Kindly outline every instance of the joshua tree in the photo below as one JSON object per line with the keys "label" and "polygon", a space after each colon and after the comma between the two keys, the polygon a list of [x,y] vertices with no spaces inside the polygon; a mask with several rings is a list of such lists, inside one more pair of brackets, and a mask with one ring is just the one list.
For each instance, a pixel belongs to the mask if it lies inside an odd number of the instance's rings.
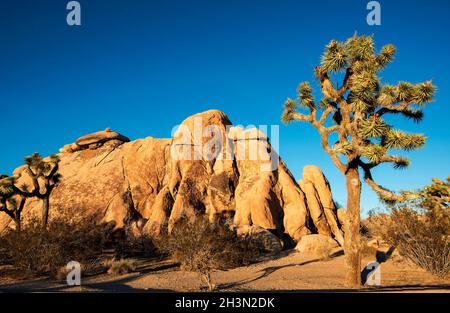
{"label": "joshua tree", "polygon": [[419,198],[419,202],[418,206],[428,211],[428,213],[437,214],[439,215],[444,214],[450,214],[450,175],[445,181],[435,178],[432,179],[432,184],[426,186],[418,192]]}
{"label": "joshua tree", "polygon": [[59,183],[60,175],[58,174],[60,158],[56,155],[52,155],[49,157],[44,159],[37,153],[32,154],[34,155],[25,158],[25,170],[32,182],[32,191],[27,194],[36,197],[42,200],[42,217],[43,227],[46,227],[48,222],[49,206],[49,201],[50,195],[54,188]]}
{"label": "joshua tree", "polygon": [[[311,123],[320,134],[322,147],[329,155],[333,163],[346,178],[347,196],[347,204],[344,247],[347,271],[346,280],[348,286],[359,286],[361,282],[360,273],[360,198],[361,188],[360,169],[363,173],[365,182],[386,202],[402,201],[415,196],[407,193],[396,194],[377,184],[373,178],[371,170],[382,163],[392,163],[395,169],[406,168],[410,162],[404,157],[389,154],[389,149],[413,150],[422,147],[426,138],[421,134],[410,134],[394,128],[384,120],[387,114],[398,114],[417,122],[423,118],[422,107],[432,101],[436,89],[431,81],[415,84],[400,82],[395,85],[382,84],[378,75],[393,59],[396,49],[391,43],[383,47],[380,52],[376,53],[372,36],[359,36],[355,35],[344,42],[331,41],[326,47],[319,66],[315,67],[315,75],[324,98],[316,103],[310,83],[304,82],[299,85],[297,100],[287,99],[282,117],[283,122],[302,121]],[[332,80],[333,76],[343,78],[342,85],[334,87]],[[296,111],[299,107],[307,110],[306,114]],[[337,140],[334,145],[330,145],[329,140]],[[331,116],[331,122],[327,121]]]}
{"label": "joshua tree", "polygon": [[0,211],[5,213],[15,221],[17,231],[21,230],[21,214],[28,198],[36,197],[42,200],[42,216],[43,228],[48,224],[49,202],[49,197],[54,188],[59,182],[60,176],[58,172],[60,159],[56,154],[44,159],[37,153],[32,154],[34,155],[25,158],[25,172],[28,176],[32,184],[31,191],[28,185],[24,183],[19,187],[16,185],[23,172],[16,176],[12,176],[0,175]]}
{"label": "joshua tree", "polygon": [[[16,177],[9,177],[4,175],[0,175],[0,212],[6,213],[15,223],[17,231],[20,232],[21,228],[21,214],[25,205],[26,201],[26,194],[20,190],[15,187]],[[18,195],[17,191],[21,192]],[[19,201],[16,199],[19,198]]]}

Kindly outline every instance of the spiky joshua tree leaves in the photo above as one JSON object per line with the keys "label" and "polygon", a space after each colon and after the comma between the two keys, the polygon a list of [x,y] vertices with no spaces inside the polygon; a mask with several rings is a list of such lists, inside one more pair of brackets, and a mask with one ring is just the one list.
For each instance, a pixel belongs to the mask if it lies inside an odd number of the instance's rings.
{"label": "spiky joshua tree leaves", "polygon": [[[418,196],[405,192],[396,194],[376,183],[371,172],[373,168],[383,163],[391,163],[398,169],[407,167],[410,161],[404,157],[390,154],[389,150],[413,150],[422,147],[425,142],[424,134],[411,134],[395,128],[384,120],[388,114],[401,115],[418,123],[423,117],[422,108],[433,99],[436,88],[431,81],[415,84],[400,82],[395,85],[382,84],[378,75],[394,58],[396,48],[390,44],[383,47],[379,53],[376,53],[372,36],[359,36],[355,35],[344,42],[331,41],[326,47],[319,66],[314,71],[323,97],[319,102],[314,98],[312,88],[308,82],[300,83],[298,90],[298,100],[287,99],[282,117],[283,122],[302,121],[311,123],[320,134],[322,147],[329,155],[334,164],[345,177],[348,197],[347,202],[347,218],[344,249],[346,256],[347,275],[346,280],[348,286],[359,286],[361,282],[360,273],[360,199],[361,187],[360,170],[364,175],[364,180],[385,202],[403,201]],[[331,78],[333,74],[337,77],[342,76],[343,80],[340,86],[334,87]],[[337,140],[334,144],[329,144],[332,139]]]}

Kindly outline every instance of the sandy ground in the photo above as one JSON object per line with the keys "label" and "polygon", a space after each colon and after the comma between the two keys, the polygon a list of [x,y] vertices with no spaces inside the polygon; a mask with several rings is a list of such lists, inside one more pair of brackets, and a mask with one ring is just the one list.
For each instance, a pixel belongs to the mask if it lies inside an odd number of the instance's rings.
{"label": "sandy ground", "polygon": [[[248,266],[226,271],[217,271],[212,274],[212,279],[217,287],[216,291],[311,291],[315,292],[334,291],[348,291],[343,284],[345,270],[344,263],[344,258],[341,251],[336,251],[333,257],[327,260],[320,260],[312,255],[306,255],[293,251],[286,251],[275,259],[271,259]],[[138,260],[137,272],[121,276],[114,276],[106,274],[90,277],[82,277],[82,287],[67,287],[64,282],[53,281],[45,279],[22,282],[12,281],[6,277],[0,277],[0,292],[62,292],[66,291],[101,292],[140,292],[197,291],[202,290],[203,286],[198,274],[190,272],[180,271],[177,266],[169,261],[154,260],[150,261]],[[417,267],[403,261],[399,262],[394,259],[390,259],[381,264],[381,287],[365,287],[359,290],[366,292],[450,292],[450,279],[438,279]],[[362,263],[366,265],[371,259],[365,258]]]}

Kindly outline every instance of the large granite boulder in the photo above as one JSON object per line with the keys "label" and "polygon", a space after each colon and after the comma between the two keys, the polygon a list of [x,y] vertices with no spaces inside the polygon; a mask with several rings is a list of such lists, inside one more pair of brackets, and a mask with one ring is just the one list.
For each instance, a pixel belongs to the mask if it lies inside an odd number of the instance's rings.
{"label": "large granite boulder", "polygon": [[[251,230],[262,228],[280,236],[286,234],[298,242],[303,236],[316,232],[335,239],[343,244],[329,185],[325,177],[317,167],[305,166],[301,186],[296,182],[293,176],[271,146],[268,137],[256,129],[245,129],[233,126],[225,113],[212,109],[189,117],[181,123],[173,138],[161,139],[149,137],[132,141],[110,129],[81,137],[72,144],[64,146],[59,152],[61,181],[50,196],[50,219],[60,214],[70,216],[75,213],[87,216],[97,216],[100,222],[114,223],[116,229],[123,229],[155,235],[170,230],[182,216],[192,217],[198,214],[205,214],[212,220],[229,217],[237,227],[246,226]],[[27,203],[23,214],[24,218],[40,211],[40,201],[31,198]],[[12,222],[3,213],[0,217],[0,233]],[[21,166],[15,174],[21,175],[20,181],[27,181],[27,175]]]}
{"label": "large granite boulder", "polygon": [[339,246],[337,242],[330,237],[319,234],[313,234],[311,235],[303,236],[298,243],[295,249],[300,253],[311,254],[318,256],[325,256],[325,257],[330,255],[333,249],[337,248]]}

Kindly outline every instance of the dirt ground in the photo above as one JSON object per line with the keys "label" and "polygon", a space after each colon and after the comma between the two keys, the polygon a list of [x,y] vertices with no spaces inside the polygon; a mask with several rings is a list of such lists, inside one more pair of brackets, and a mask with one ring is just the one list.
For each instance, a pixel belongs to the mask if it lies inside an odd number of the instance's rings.
{"label": "dirt ground", "polygon": [[[275,258],[270,259],[248,266],[225,271],[217,271],[212,274],[212,279],[217,291],[278,291],[323,292],[330,291],[335,292],[348,291],[343,284],[345,269],[343,251],[336,250],[333,257],[326,260],[319,260],[315,256],[302,254],[294,251],[287,251]],[[0,292],[63,292],[67,291],[100,292],[162,292],[175,291],[179,292],[205,290],[198,274],[190,272],[180,271],[178,267],[170,261],[152,260],[137,260],[137,272],[120,276],[114,276],[107,274],[103,274],[91,277],[82,277],[82,287],[68,287],[65,283],[47,279],[38,279],[30,281],[13,281],[6,277],[0,277]],[[450,279],[438,279],[423,270],[404,261],[399,261],[392,258],[381,264],[381,287],[365,287],[357,291],[370,292],[450,292]],[[365,257],[363,265],[375,260]]]}

